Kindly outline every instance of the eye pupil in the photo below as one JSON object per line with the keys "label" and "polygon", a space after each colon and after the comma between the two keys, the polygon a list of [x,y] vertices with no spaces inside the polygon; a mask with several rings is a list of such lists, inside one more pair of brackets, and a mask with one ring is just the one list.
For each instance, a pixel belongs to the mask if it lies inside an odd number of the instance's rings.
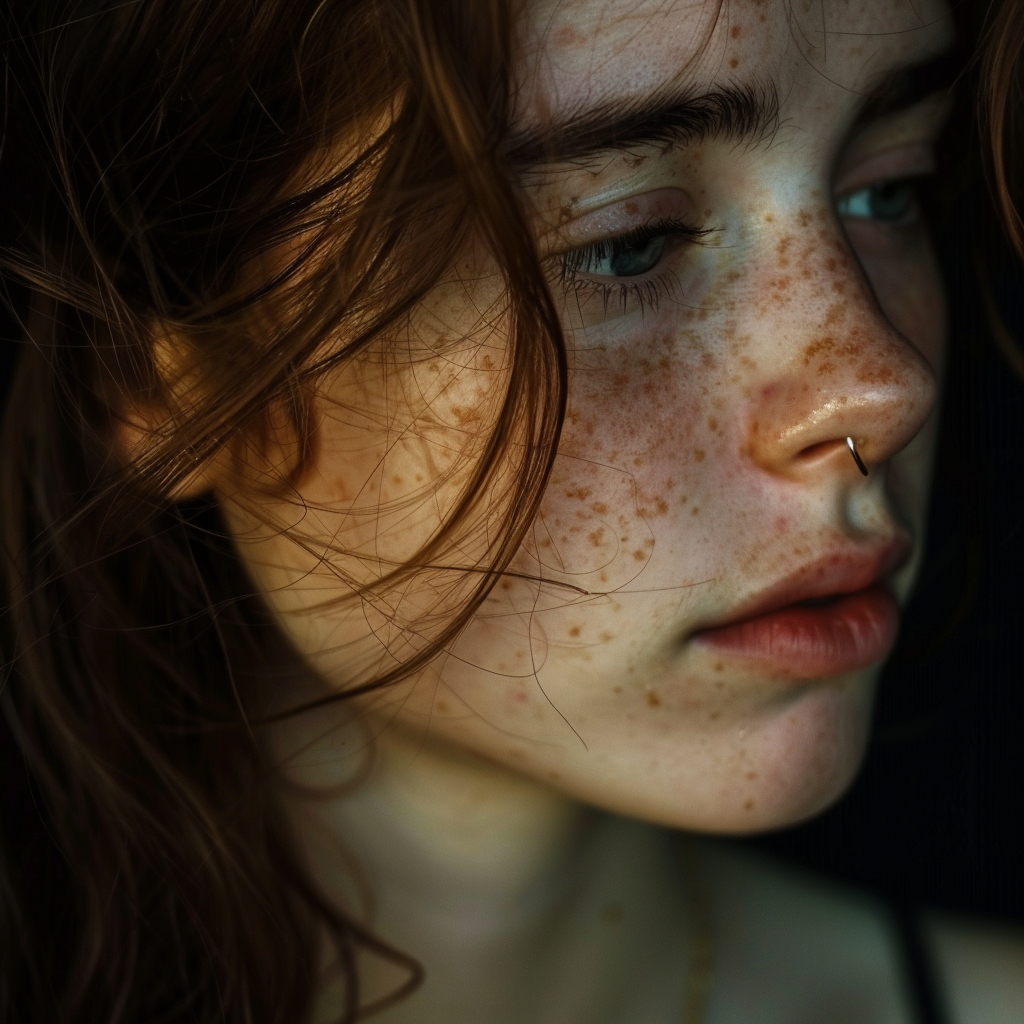
{"label": "eye pupil", "polygon": [[612,275],[620,277],[637,276],[650,270],[659,261],[665,246],[666,236],[660,235],[633,244],[625,243],[615,244],[610,255],[609,270]]}
{"label": "eye pupil", "polygon": [[871,212],[873,217],[882,221],[897,221],[906,217],[912,210],[915,197],[913,188],[908,182],[886,182],[875,186],[871,191]]}

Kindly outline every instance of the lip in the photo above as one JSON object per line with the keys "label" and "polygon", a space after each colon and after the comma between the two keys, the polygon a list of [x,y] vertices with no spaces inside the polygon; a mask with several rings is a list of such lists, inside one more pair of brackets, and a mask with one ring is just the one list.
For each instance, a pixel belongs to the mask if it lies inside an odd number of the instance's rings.
{"label": "lip", "polygon": [[[822,557],[756,595],[723,620],[694,632],[690,639],[718,654],[736,656],[747,662],[794,679],[828,678],[868,667],[885,658],[895,644],[901,613],[888,584],[893,574],[906,562],[912,548],[908,539],[901,536],[885,546],[869,551],[836,551]],[[813,605],[802,603],[818,599],[822,603]]]}

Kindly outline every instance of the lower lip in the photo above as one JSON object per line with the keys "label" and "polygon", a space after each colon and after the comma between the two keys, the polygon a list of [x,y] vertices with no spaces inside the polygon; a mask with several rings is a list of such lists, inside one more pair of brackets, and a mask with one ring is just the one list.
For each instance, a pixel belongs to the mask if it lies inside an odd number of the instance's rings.
{"label": "lower lip", "polygon": [[900,616],[898,605],[889,591],[882,586],[873,586],[819,606],[791,605],[763,615],[698,633],[693,638],[718,653],[742,656],[797,678],[829,677],[865,668],[885,658],[895,642]]}

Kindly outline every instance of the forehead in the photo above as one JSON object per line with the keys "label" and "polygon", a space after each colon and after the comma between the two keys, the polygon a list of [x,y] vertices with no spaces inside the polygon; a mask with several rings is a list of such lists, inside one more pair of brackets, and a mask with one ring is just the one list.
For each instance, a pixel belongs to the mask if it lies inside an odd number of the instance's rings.
{"label": "forehead", "polygon": [[683,88],[703,89],[727,84],[772,82],[781,98],[783,119],[801,107],[843,92],[852,106],[889,72],[941,52],[952,42],[952,20],[945,0],[527,0],[520,36],[518,123],[540,124],[560,114],[609,101]]}

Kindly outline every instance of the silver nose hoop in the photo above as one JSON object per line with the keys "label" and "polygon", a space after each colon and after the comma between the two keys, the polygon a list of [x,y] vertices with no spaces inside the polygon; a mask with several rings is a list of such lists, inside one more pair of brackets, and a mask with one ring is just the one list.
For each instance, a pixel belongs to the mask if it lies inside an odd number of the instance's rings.
{"label": "silver nose hoop", "polygon": [[856,464],[862,475],[868,476],[869,472],[868,469],[857,451],[856,445],[852,437],[847,436],[846,443]]}

